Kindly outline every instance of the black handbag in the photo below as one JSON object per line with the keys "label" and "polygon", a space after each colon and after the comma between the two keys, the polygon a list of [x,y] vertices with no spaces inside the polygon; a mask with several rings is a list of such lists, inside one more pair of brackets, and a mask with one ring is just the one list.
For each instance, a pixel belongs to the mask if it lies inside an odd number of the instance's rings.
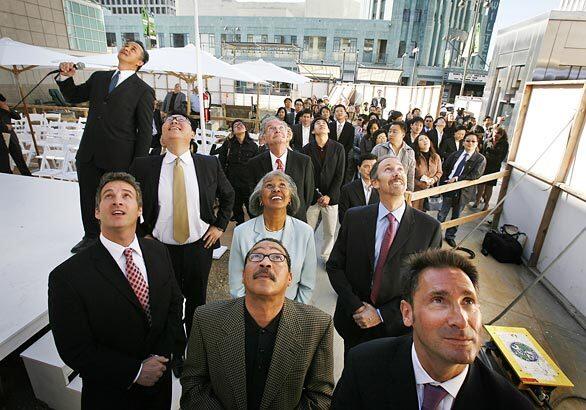
{"label": "black handbag", "polygon": [[523,247],[522,246],[518,239],[522,235],[526,235],[523,233],[518,231],[518,228],[513,225],[503,225],[500,229],[501,232],[494,230],[487,232],[482,243],[482,254],[486,256],[490,254],[498,261],[502,263],[510,263],[521,264],[522,260]]}

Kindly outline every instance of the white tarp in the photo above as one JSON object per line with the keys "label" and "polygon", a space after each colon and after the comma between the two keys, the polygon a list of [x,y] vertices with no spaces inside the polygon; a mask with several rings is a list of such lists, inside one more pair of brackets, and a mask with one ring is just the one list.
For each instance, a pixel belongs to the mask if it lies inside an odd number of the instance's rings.
{"label": "white tarp", "polygon": [[23,43],[11,40],[10,38],[5,37],[0,39],[0,66],[30,66],[53,67],[57,67],[61,61],[75,61],[75,58],[67,54],[54,51],[46,48]]}
{"label": "white tarp", "polygon": [[255,61],[250,61],[234,65],[236,67],[243,71],[261,78],[266,81],[273,81],[294,84],[303,84],[311,81],[309,78],[278,66],[272,63],[260,59]]}
{"label": "white tarp", "polygon": [[[193,75],[197,74],[196,55],[196,47],[189,43],[187,46],[178,48],[170,47],[149,50],[149,60],[143,70],[147,71],[177,73],[189,74]],[[242,71],[235,67],[216,58],[210,54],[202,50],[200,53],[201,57],[201,70],[203,76],[219,77],[248,82],[262,82],[262,79],[254,75]],[[111,67],[118,66],[117,52],[116,54],[106,54],[90,56],[85,57],[79,60],[87,64],[93,64]]]}

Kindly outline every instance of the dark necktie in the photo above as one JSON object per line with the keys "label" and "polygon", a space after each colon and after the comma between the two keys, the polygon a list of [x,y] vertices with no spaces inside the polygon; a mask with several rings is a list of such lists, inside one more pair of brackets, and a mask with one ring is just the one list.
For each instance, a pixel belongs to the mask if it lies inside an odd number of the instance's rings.
{"label": "dark necktie", "polygon": [[445,398],[448,393],[443,387],[439,386],[435,386],[428,383],[424,385],[424,391],[423,402],[421,410],[436,410],[440,402]]}
{"label": "dark necktie", "polygon": [[386,217],[389,222],[389,224],[386,230],[382,241],[374,274],[372,287],[371,290],[371,301],[376,305],[382,282],[383,272],[385,263],[391,246],[397,231],[398,222],[394,216],[389,212]]}
{"label": "dark necktie", "polygon": [[460,162],[456,168],[455,172],[453,176],[455,177],[459,177],[461,174],[467,161],[468,155],[469,154],[465,153],[463,158]]}
{"label": "dark necktie", "polygon": [[119,70],[118,72],[117,70],[112,77],[110,82],[108,92],[111,93],[112,91],[117,85],[120,74]]}

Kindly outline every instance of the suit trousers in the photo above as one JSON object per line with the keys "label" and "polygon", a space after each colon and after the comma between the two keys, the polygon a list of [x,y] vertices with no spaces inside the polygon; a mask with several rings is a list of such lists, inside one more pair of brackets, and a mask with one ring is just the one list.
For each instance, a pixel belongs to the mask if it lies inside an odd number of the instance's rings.
{"label": "suit trousers", "polygon": [[[460,195],[454,196],[445,196],[444,194],[443,198],[442,207],[438,213],[437,217],[438,221],[443,222],[445,221],[449,212],[452,211],[451,220],[459,218],[462,211],[465,205],[460,199]],[[445,239],[455,239],[458,227],[454,226],[447,229],[445,233]]]}
{"label": "suit trousers", "polygon": [[12,170],[10,166],[9,154],[11,156],[21,175],[30,176],[32,175],[24,159],[18,138],[14,131],[10,131],[8,146],[6,144],[4,138],[0,138],[0,173],[12,174]]}
{"label": "suit trousers", "polygon": [[[213,253],[213,248],[208,249],[204,248],[204,241],[201,239],[192,243],[181,245],[174,245],[166,244],[169,251],[176,279],[179,286],[185,299],[185,314],[184,321],[188,338],[189,337],[192,324],[193,315],[197,307],[206,303],[207,288],[209,273],[211,269]],[[184,351],[185,341],[183,341],[183,349],[178,350]]]}
{"label": "suit trousers", "polygon": [[84,162],[77,160],[76,164],[80,196],[80,205],[85,237],[94,238],[98,238],[100,230],[98,222],[95,216],[95,199],[96,193],[100,180],[105,173],[109,171],[96,167],[93,162]]}
{"label": "suit trousers", "polygon": [[323,228],[323,241],[320,256],[324,259],[328,259],[334,245],[336,228],[338,217],[338,205],[331,205],[324,207],[314,204],[309,207],[307,211],[307,223],[315,230],[321,213]]}
{"label": "suit trousers", "polygon": [[244,222],[245,218],[243,207],[244,206],[250,218],[249,203],[250,190],[246,182],[243,182],[233,178],[229,180],[234,189],[235,193],[235,198],[233,208],[233,217],[235,221],[239,224]]}
{"label": "suit trousers", "polygon": [[346,154],[346,159],[347,161],[345,169],[345,173],[343,185],[347,184],[353,181],[355,178],[357,171],[354,158],[353,153],[351,150],[350,152]]}

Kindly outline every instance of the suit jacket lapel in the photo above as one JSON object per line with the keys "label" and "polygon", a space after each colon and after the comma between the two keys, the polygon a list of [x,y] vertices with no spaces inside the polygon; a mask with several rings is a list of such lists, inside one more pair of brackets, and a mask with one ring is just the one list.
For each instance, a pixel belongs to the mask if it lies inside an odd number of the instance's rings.
{"label": "suit jacket lapel", "polygon": [[201,160],[196,154],[192,154],[192,158],[193,158],[196,176],[198,182],[199,196],[200,207],[200,211],[206,207],[203,205],[207,203],[207,193],[205,189],[206,185],[204,177],[204,168]]}
{"label": "suit jacket lapel", "polygon": [[376,231],[378,212],[378,205],[371,205],[365,222],[365,232],[367,233],[366,240],[366,249],[368,249],[369,263],[374,272],[374,260],[376,240]]}
{"label": "suit jacket lapel", "polygon": [[137,298],[128,281],[113,258],[99,240],[94,246],[91,257],[93,258],[97,269],[107,281],[111,283],[116,290],[123,296],[136,308],[143,312],[144,312]]}
{"label": "suit jacket lapel", "polygon": [[399,226],[398,230],[389,250],[387,261],[391,259],[403,246],[404,244],[410,236],[414,224],[413,209],[409,206],[407,204]]}
{"label": "suit jacket lapel", "polygon": [[[132,74],[130,77],[126,78],[123,82],[118,84],[112,91],[111,93],[107,94],[107,99],[118,94],[118,93],[125,92],[130,92],[129,88],[133,86],[134,84],[135,79],[138,78],[136,74]],[[107,87],[109,87],[109,84],[111,80],[112,76],[110,76]]]}
{"label": "suit jacket lapel", "polygon": [[[269,151],[268,147],[264,154],[264,158],[262,158],[263,173],[265,174],[271,171],[272,171],[272,162],[270,153],[270,149]],[[286,166],[288,166],[289,162],[288,160]],[[290,153],[287,154],[290,155]]]}
{"label": "suit jacket lapel", "polygon": [[264,219],[262,215],[262,213],[259,217],[255,218],[254,229],[255,235],[256,233],[255,239],[255,243],[260,240],[263,239],[264,235]]}
{"label": "suit jacket lapel", "polygon": [[389,357],[391,362],[387,367],[391,373],[389,382],[387,384],[387,393],[388,405],[384,408],[401,409],[419,409],[415,378],[411,356],[412,337],[404,337],[396,351],[394,357]]}
{"label": "suit jacket lapel", "polygon": [[158,156],[154,156],[150,163],[151,167],[151,171],[149,173],[149,182],[148,187],[142,187],[142,189],[152,189],[153,191],[152,195],[153,197],[154,214],[152,220],[153,225],[149,228],[153,231],[155,224],[158,217],[159,209],[158,190],[161,172],[163,163],[164,155],[160,155]]}
{"label": "suit jacket lapel", "polygon": [[232,306],[231,310],[227,316],[222,327],[224,334],[218,341],[218,351],[222,352],[222,360],[227,380],[231,387],[234,397],[234,403],[241,409],[246,409],[247,397],[246,382],[245,343],[244,304],[244,298],[239,298]]}
{"label": "suit jacket lapel", "polygon": [[358,203],[362,204],[367,205],[366,200],[366,196],[365,196],[363,187],[362,180],[359,179],[355,185],[356,189],[355,191],[358,198],[360,202]]}
{"label": "suit jacket lapel", "polygon": [[303,319],[298,317],[293,305],[289,300],[285,299],[285,303],[277,334],[273,353],[262,400],[260,408],[264,409],[269,407],[277,394],[282,393],[281,387],[283,383],[287,378],[288,374],[291,369],[291,365],[300,354],[302,347],[297,338],[301,331],[299,321]]}
{"label": "suit jacket lapel", "polygon": [[475,406],[473,405],[477,403],[478,397],[482,397],[485,395],[481,392],[485,391],[476,361],[480,359],[476,359],[475,362],[470,365],[468,369],[468,373],[456,397],[452,406],[453,410],[468,409]]}

